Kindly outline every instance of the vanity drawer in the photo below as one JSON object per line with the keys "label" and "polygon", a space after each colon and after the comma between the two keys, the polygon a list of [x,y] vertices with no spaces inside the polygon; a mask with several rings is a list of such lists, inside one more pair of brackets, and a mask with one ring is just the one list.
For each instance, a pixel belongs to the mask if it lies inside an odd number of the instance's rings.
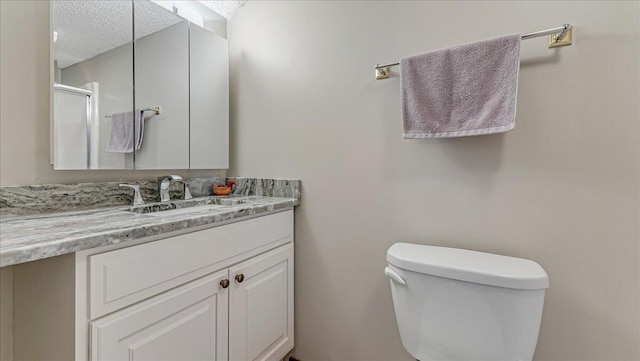
{"label": "vanity drawer", "polygon": [[293,210],[274,214],[191,233],[91,256],[89,258],[90,319],[94,319],[198,278],[289,242],[293,241]]}

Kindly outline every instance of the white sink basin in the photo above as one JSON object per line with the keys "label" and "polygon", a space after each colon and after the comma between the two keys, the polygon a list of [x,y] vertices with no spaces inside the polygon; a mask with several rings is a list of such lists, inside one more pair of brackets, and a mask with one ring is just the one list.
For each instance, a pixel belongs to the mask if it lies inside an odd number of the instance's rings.
{"label": "white sink basin", "polygon": [[244,204],[250,202],[253,197],[207,197],[205,198],[197,198],[189,200],[176,200],[168,202],[161,202],[141,205],[130,208],[127,211],[135,213],[152,215],[154,216],[180,214],[193,213],[205,213],[217,210],[223,207],[229,207]]}
{"label": "white sink basin", "polygon": [[154,212],[144,213],[145,214],[153,216],[165,216],[185,214],[201,214],[219,210],[221,209],[221,206],[216,204],[210,204],[206,205],[196,206],[174,209],[168,210],[163,210]]}

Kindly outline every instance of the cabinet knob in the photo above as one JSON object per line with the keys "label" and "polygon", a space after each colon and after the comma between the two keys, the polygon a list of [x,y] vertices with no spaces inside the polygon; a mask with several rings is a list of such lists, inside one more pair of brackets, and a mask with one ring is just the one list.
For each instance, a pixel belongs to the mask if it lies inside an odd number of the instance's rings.
{"label": "cabinet knob", "polygon": [[224,279],[220,281],[220,286],[223,288],[227,288],[229,285],[229,281],[228,279]]}
{"label": "cabinet knob", "polygon": [[244,280],[245,276],[243,274],[239,274],[235,276],[235,278],[238,283],[242,283]]}

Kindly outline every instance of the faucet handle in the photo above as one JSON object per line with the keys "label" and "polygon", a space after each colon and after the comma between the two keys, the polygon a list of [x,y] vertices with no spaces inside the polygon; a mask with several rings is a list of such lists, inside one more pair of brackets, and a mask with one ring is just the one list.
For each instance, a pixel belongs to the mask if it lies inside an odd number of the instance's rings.
{"label": "faucet handle", "polygon": [[185,180],[179,179],[181,180],[177,180],[177,182],[181,183],[183,187],[182,199],[185,200],[191,199],[193,198],[190,192],[189,186],[187,186],[195,181],[196,180]]}
{"label": "faucet handle", "polygon": [[183,190],[182,199],[185,200],[191,199],[193,198],[190,192],[189,185],[188,187],[188,182],[183,182]]}
{"label": "faucet handle", "polygon": [[141,195],[140,190],[140,186],[138,185],[123,184],[119,184],[120,187],[124,187],[131,188],[134,190],[134,194],[133,205],[139,205],[144,204],[144,201]]}

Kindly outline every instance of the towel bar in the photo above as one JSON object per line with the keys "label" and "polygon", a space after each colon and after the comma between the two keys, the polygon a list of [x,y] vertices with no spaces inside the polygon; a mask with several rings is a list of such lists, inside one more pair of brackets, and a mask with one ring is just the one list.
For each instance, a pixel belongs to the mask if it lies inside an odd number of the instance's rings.
{"label": "towel bar", "polygon": [[[543,30],[522,35],[522,40],[526,40],[543,36],[549,35],[549,48],[571,45],[572,43],[572,24],[565,24],[559,27]],[[389,78],[390,74],[388,68],[394,66],[399,66],[399,61],[394,63],[384,64],[385,65],[376,64],[374,68],[376,72],[376,80]]]}
{"label": "towel bar", "polygon": [[[147,111],[152,111],[157,115],[161,114],[161,108],[162,107],[158,106],[154,108],[151,108],[141,109],[146,112]],[[104,117],[107,118],[111,118],[111,115],[108,115]]]}

